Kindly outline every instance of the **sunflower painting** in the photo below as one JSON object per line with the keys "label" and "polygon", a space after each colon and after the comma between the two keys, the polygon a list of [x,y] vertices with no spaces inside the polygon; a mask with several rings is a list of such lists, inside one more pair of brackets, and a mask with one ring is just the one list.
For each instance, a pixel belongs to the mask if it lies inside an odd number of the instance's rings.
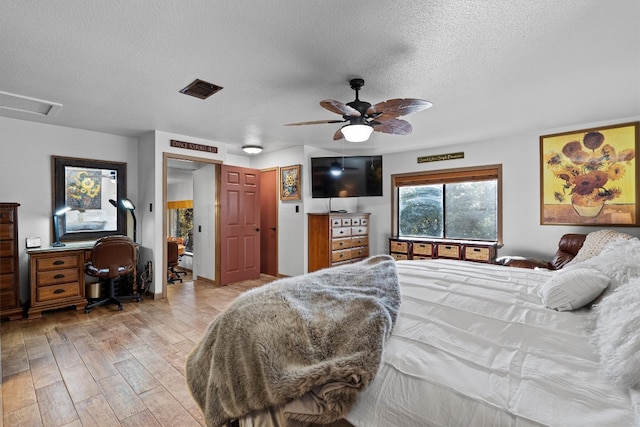
{"label": "sunflower painting", "polygon": [[291,200],[301,200],[300,185],[300,165],[292,165],[294,166],[281,167],[280,170],[281,179],[280,192],[280,199],[284,201]]}
{"label": "sunflower painting", "polygon": [[545,136],[540,137],[541,173],[541,224],[584,225],[637,225],[637,202],[638,198],[636,157],[638,148],[638,122]]}
{"label": "sunflower painting", "polygon": [[101,209],[101,183],[102,181],[101,170],[87,169],[68,168],[67,174],[66,191],[66,196],[67,206],[82,211],[90,209]]}

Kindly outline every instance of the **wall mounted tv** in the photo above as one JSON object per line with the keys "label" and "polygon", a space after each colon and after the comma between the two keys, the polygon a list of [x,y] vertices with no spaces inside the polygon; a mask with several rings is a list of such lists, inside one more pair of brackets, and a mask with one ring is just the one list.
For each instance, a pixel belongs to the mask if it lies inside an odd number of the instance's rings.
{"label": "wall mounted tv", "polygon": [[323,157],[311,158],[311,176],[312,198],[328,198],[374,196],[382,196],[382,156],[352,156],[340,157]]}

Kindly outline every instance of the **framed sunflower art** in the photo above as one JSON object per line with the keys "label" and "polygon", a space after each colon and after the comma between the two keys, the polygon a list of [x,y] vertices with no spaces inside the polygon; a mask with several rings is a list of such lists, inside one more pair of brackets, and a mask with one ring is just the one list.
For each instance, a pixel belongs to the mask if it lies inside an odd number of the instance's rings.
{"label": "framed sunflower art", "polygon": [[70,208],[60,219],[60,241],[91,240],[106,236],[117,234],[122,235],[126,234],[126,216],[125,211],[114,206],[109,200],[118,201],[126,197],[126,163],[102,161],[98,160],[52,156],[54,177],[53,212],[65,207]]}
{"label": "framed sunflower art", "polygon": [[639,134],[639,122],[622,124],[542,136],[540,137],[541,225],[593,225],[634,226],[638,225],[638,202],[639,198],[637,157]]}
{"label": "framed sunflower art", "polygon": [[300,173],[301,165],[288,166],[280,168],[280,200],[284,201],[295,200],[301,200]]}

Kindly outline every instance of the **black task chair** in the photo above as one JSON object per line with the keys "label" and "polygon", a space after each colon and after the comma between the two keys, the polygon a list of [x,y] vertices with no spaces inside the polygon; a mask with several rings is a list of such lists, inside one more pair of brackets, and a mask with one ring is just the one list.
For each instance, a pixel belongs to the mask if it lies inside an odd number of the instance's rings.
{"label": "black task chair", "polygon": [[118,305],[118,311],[123,309],[122,302],[115,297],[114,286],[115,279],[134,273],[136,265],[136,248],[131,239],[125,236],[108,236],[100,239],[95,244],[91,253],[91,261],[85,264],[85,273],[103,280],[108,280],[108,296],[105,298],[87,305],[85,309],[85,313],[89,313],[92,308],[103,304],[112,303]]}
{"label": "black task chair", "polygon": [[182,278],[180,278],[180,274],[185,275],[187,274],[184,272],[175,270],[179,263],[178,244],[176,241],[167,241],[167,260],[168,270],[167,275],[168,283],[175,283],[176,280],[182,283]]}

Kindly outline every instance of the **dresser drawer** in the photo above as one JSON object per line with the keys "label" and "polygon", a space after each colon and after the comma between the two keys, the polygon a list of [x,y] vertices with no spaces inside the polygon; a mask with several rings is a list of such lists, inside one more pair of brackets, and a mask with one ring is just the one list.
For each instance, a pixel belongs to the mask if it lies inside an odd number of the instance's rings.
{"label": "dresser drawer", "polygon": [[336,262],[346,261],[351,259],[351,252],[350,248],[345,250],[335,251],[332,252],[332,263],[338,263]]}
{"label": "dresser drawer", "polygon": [[0,257],[10,257],[17,256],[14,249],[14,241],[12,240],[3,240],[5,241],[0,241]]}
{"label": "dresser drawer", "polygon": [[16,276],[12,273],[5,273],[3,269],[3,273],[0,276],[0,291],[14,290],[16,286]]}
{"label": "dresser drawer", "polygon": [[351,235],[355,236],[362,235],[366,235],[368,234],[368,230],[367,227],[360,226],[358,227],[352,227],[351,230]]}
{"label": "dresser drawer", "polygon": [[449,258],[460,259],[460,245],[444,244],[437,244],[437,256],[440,257]]}
{"label": "dresser drawer", "polygon": [[414,260],[429,260],[434,259],[430,256],[418,255],[413,255],[412,258]]}
{"label": "dresser drawer", "polygon": [[429,256],[430,258],[433,254],[433,247],[431,243],[422,243],[414,242],[413,245],[413,253],[415,259],[415,255]]}
{"label": "dresser drawer", "polygon": [[408,259],[408,255],[407,254],[395,253],[391,253],[391,256],[396,260],[406,260]]}
{"label": "dresser drawer", "polygon": [[409,242],[390,241],[390,251],[393,253],[399,253],[408,254],[409,250]]}
{"label": "dresser drawer", "polygon": [[352,239],[347,237],[347,238],[332,239],[332,250],[336,250],[347,249],[351,247],[352,247]]}
{"label": "dresser drawer", "polygon": [[67,269],[62,269],[47,271],[37,272],[37,281],[36,286],[39,287],[71,282],[77,282],[79,279],[79,270],[76,268],[71,268]]}
{"label": "dresser drawer", "polygon": [[0,224],[0,240],[12,240],[14,235],[14,224],[10,223],[2,223],[4,224]]}
{"label": "dresser drawer", "polygon": [[342,219],[340,218],[332,218],[331,221],[331,227],[333,228],[337,227],[341,227],[342,225]]}
{"label": "dresser drawer", "polygon": [[15,262],[14,258],[2,257],[4,258],[0,258],[0,273],[4,274],[9,273],[13,273],[14,271],[14,262]]}
{"label": "dresser drawer", "polygon": [[341,224],[344,228],[344,226],[351,226],[352,224],[352,219],[350,218],[344,218],[341,220]]}
{"label": "dresser drawer", "polygon": [[0,293],[0,309],[10,308],[14,308],[16,305],[16,292],[13,290],[1,290]]}
{"label": "dresser drawer", "polygon": [[368,237],[366,236],[361,236],[357,237],[353,237],[351,241],[351,247],[366,246],[368,246]]}
{"label": "dresser drawer", "polygon": [[362,248],[355,248],[351,250],[351,259],[358,258],[362,258],[367,257],[369,253],[368,248],[364,247],[360,247]]}
{"label": "dresser drawer", "polygon": [[7,209],[2,208],[4,209],[0,209],[0,224],[14,223],[15,221],[14,210],[13,208]]}
{"label": "dresser drawer", "polygon": [[333,228],[332,231],[332,238],[341,237],[347,237],[351,236],[351,227],[342,227],[338,228]]}
{"label": "dresser drawer", "polygon": [[491,252],[490,248],[480,247],[466,246],[464,250],[464,259],[467,260],[490,262],[492,257],[491,256]]}
{"label": "dresser drawer", "polygon": [[61,269],[74,267],[78,267],[78,256],[60,256],[58,257],[50,257],[38,258],[36,264],[36,268],[38,271],[54,269]]}
{"label": "dresser drawer", "polygon": [[80,295],[79,290],[80,287],[78,281],[73,283],[68,283],[57,285],[41,287],[37,288],[37,298],[38,302],[44,302],[72,297],[76,297]]}

